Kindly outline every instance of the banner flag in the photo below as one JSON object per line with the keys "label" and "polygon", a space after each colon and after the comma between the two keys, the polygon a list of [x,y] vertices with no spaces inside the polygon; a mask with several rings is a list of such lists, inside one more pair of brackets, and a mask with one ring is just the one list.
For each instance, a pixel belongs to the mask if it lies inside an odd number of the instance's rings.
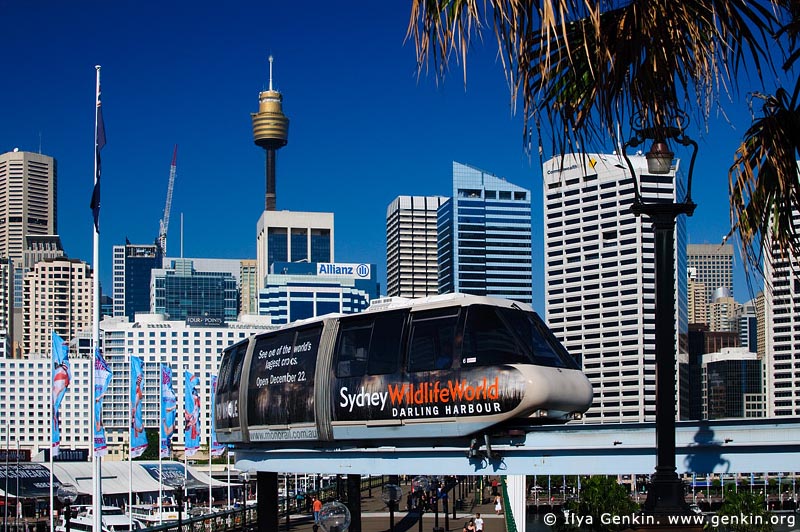
{"label": "banner flag", "polygon": [[99,234],[100,194],[101,162],[100,153],[106,142],[106,137],[101,102],[101,93],[99,80],[98,76],[98,81],[96,95],[96,121],[95,144],[95,180],[90,205],[93,215],[95,230]]}
{"label": "banner flag", "polygon": [[108,450],[105,430],[102,418],[103,398],[108,390],[113,374],[98,347],[95,351],[95,380],[94,403],[95,407],[94,448],[95,456],[103,456],[107,454]]}
{"label": "banner flag", "polygon": [[184,415],[185,427],[184,432],[185,450],[186,456],[193,456],[199,450],[200,442],[200,404],[201,406],[199,391],[200,381],[198,376],[188,371],[184,370]]}
{"label": "banner flag", "polygon": [[211,436],[210,451],[212,457],[219,457],[225,452],[225,446],[217,441],[216,428],[216,424],[214,415],[214,407],[216,395],[218,377],[215,375],[211,375],[211,398],[210,402],[211,408]]}
{"label": "banner flag", "polygon": [[141,456],[148,447],[147,435],[144,426],[142,414],[144,395],[144,385],[143,362],[141,358],[132,356],[131,361],[130,396],[130,417],[131,421],[130,434],[130,448],[131,458],[135,458]]}
{"label": "banner flag", "polygon": [[57,456],[60,444],[60,407],[72,377],[68,356],[68,344],[54,331],[52,331],[52,346],[51,350],[52,360],[51,405],[52,410],[51,435],[52,456]]}
{"label": "banner flag", "polygon": [[172,438],[176,429],[177,399],[173,386],[172,368],[169,365],[161,364],[161,415],[160,438],[160,456],[163,458],[169,458],[171,454]]}

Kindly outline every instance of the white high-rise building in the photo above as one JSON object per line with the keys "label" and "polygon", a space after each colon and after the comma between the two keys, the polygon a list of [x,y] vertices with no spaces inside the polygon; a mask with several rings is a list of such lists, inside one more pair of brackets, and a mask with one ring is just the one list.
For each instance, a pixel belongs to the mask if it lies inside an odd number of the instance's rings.
{"label": "white high-rise building", "polygon": [[[800,416],[800,260],[781,255],[776,248],[769,253],[765,253],[764,267],[765,279],[765,339],[766,373],[768,398],[767,403],[767,417]],[[800,213],[794,211],[793,216],[794,231],[800,231]]]}
{"label": "white high-rise building", "polygon": [[[655,274],[654,235],[649,218],[635,216],[629,211],[634,198],[634,185],[624,159],[616,155],[588,154],[584,156],[569,154],[563,162],[559,156],[544,163],[544,201],[545,305],[547,322],[570,353],[582,362],[582,368],[594,386],[594,403],[584,418],[587,422],[641,422],[655,420]],[[659,199],[674,201],[677,163],[669,174],[658,176],[647,174],[647,165],[644,155],[630,156],[646,200]],[[685,223],[681,215],[676,224],[676,294],[676,328],[686,331]]]}
{"label": "white high-rise building", "polygon": [[399,196],[387,207],[386,222],[387,270],[387,295],[414,298],[438,294],[437,229],[437,210],[448,198],[439,196]]}
{"label": "white high-rise building", "polygon": [[178,426],[174,438],[175,449],[182,450],[184,443],[183,419],[184,399],[184,369],[198,375],[201,385],[201,443],[206,444],[210,420],[210,376],[217,373],[223,349],[258,332],[278,328],[269,324],[269,318],[251,315],[243,316],[242,321],[205,325],[197,320],[168,320],[159,314],[137,314],[130,323],[125,316],[105,319],[100,325],[105,357],[114,375],[104,401],[104,422],[107,432],[110,454],[117,458],[124,458],[122,451],[127,442],[130,419],[129,401],[130,355],[144,359],[144,385],[143,420],[146,429],[158,429],[160,411],[159,392],[159,364],[171,365],[175,391],[178,398]]}
{"label": "white high-rise building", "polygon": [[[132,323],[124,316],[105,319],[101,324],[100,338],[105,357],[113,373],[109,389],[104,397],[103,418],[109,449],[108,460],[127,458],[128,435],[130,420],[129,390],[130,356],[142,357],[144,364],[143,421],[147,429],[158,430],[160,410],[159,379],[159,363],[172,367],[175,393],[178,398],[178,420],[173,443],[176,456],[181,456],[184,443],[183,419],[184,399],[184,369],[198,375],[201,385],[201,445],[207,445],[210,422],[210,376],[217,373],[222,349],[260,331],[275,329],[264,317],[249,316],[243,321],[217,326],[192,326],[183,321],[169,321],[156,314],[137,314]],[[0,412],[4,412],[8,440],[14,447],[19,440],[20,447],[36,454],[50,447],[51,354],[49,348],[45,353],[25,359],[0,358]],[[91,415],[93,403],[89,333],[83,332],[70,341],[69,358],[73,377],[60,408],[62,448],[89,449],[92,444]]]}
{"label": "white high-rise building", "polygon": [[[14,448],[18,444],[20,449],[30,450],[33,455],[51,447],[51,354],[49,348],[46,354],[29,358],[0,358],[0,412],[3,412],[4,445]],[[61,405],[60,413],[61,443],[61,449],[89,449],[93,439],[90,413],[93,406],[90,359],[76,357],[71,344],[69,355],[72,378]]]}

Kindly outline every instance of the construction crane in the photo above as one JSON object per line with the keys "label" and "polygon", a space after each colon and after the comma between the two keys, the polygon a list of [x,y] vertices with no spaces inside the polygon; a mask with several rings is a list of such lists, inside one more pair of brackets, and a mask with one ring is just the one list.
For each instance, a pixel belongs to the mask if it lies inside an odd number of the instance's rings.
{"label": "construction crane", "polygon": [[176,175],[177,151],[177,143],[174,148],[172,162],[170,168],[168,187],[165,206],[163,216],[159,223],[160,225],[159,235],[157,241],[163,256],[166,256],[167,252],[166,242],[169,223],[174,184]]}

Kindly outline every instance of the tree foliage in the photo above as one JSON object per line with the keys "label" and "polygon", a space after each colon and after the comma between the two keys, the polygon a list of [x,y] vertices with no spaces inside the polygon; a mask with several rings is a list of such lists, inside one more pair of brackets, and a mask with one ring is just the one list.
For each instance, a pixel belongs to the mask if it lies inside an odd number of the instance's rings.
{"label": "tree foliage", "polygon": [[144,452],[134,460],[156,460],[159,458],[160,446],[160,437],[158,429],[146,429],[147,440],[148,444]]}
{"label": "tree foliage", "polygon": [[[602,514],[617,516],[630,516],[638,511],[638,507],[631,499],[626,489],[617,483],[614,478],[602,476],[590,476],[582,485],[579,500],[571,500],[564,505],[564,509],[584,519],[580,530],[587,530],[599,532],[614,532],[625,529],[630,528],[630,525],[603,524]],[[574,524],[561,522],[557,527],[558,532],[570,532],[579,530]]]}
{"label": "tree foliage", "polygon": [[[741,490],[737,492],[731,489],[726,491],[723,503],[717,512],[717,527],[708,526],[708,530],[723,532],[771,532],[773,528],[769,519],[771,514],[766,508],[764,497],[760,494],[755,494],[748,491]],[[748,520],[743,520],[742,516],[746,516]],[[756,522],[761,519],[761,523]]]}
{"label": "tree foliage", "polygon": [[[522,100],[525,138],[534,124],[539,138],[539,153],[543,155],[542,120],[549,121],[553,154],[563,154],[613,139],[615,147],[631,135],[627,128],[634,125],[650,128],[686,127],[691,114],[704,126],[720,99],[738,92],[738,81],[745,71],[762,80],[776,71],[773,59],[775,47],[786,51],[782,67],[788,73],[800,57],[800,1],[787,0],[413,0],[407,35],[416,44],[419,72],[431,67],[442,78],[452,60],[463,66],[465,83],[468,51],[487,27],[492,29],[511,90],[512,101]],[[800,80],[792,91],[778,89],[774,95],[755,93],[752,100],[764,105],[739,147],[729,147],[735,162],[729,169],[732,235],[737,234],[749,265],[761,270],[767,242],[774,242],[780,253],[800,257],[800,235],[792,222],[792,210],[800,210],[800,192],[796,161],[800,155]]]}

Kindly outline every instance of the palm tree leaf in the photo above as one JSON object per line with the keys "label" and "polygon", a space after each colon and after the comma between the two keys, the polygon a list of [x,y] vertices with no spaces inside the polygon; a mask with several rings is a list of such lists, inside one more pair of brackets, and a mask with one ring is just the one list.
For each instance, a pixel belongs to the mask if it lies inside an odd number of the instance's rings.
{"label": "palm tree leaf", "polygon": [[797,160],[800,155],[800,108],[797,103],[800,90],[800,79],[791,98],[784,89],[779,89],[775,95],[754,94],[754,98],[763,101],[762,116],[756,119],[747,131],[729,171],[731,203],[731,219],[734,229],[738,229],[739,240],[743,254],[747,258],[746,265],[751,271],[759,271],[764,260],[772,261],[790,256],[800,257],[800,239],[796,219],[800,202],[800,183]]}

